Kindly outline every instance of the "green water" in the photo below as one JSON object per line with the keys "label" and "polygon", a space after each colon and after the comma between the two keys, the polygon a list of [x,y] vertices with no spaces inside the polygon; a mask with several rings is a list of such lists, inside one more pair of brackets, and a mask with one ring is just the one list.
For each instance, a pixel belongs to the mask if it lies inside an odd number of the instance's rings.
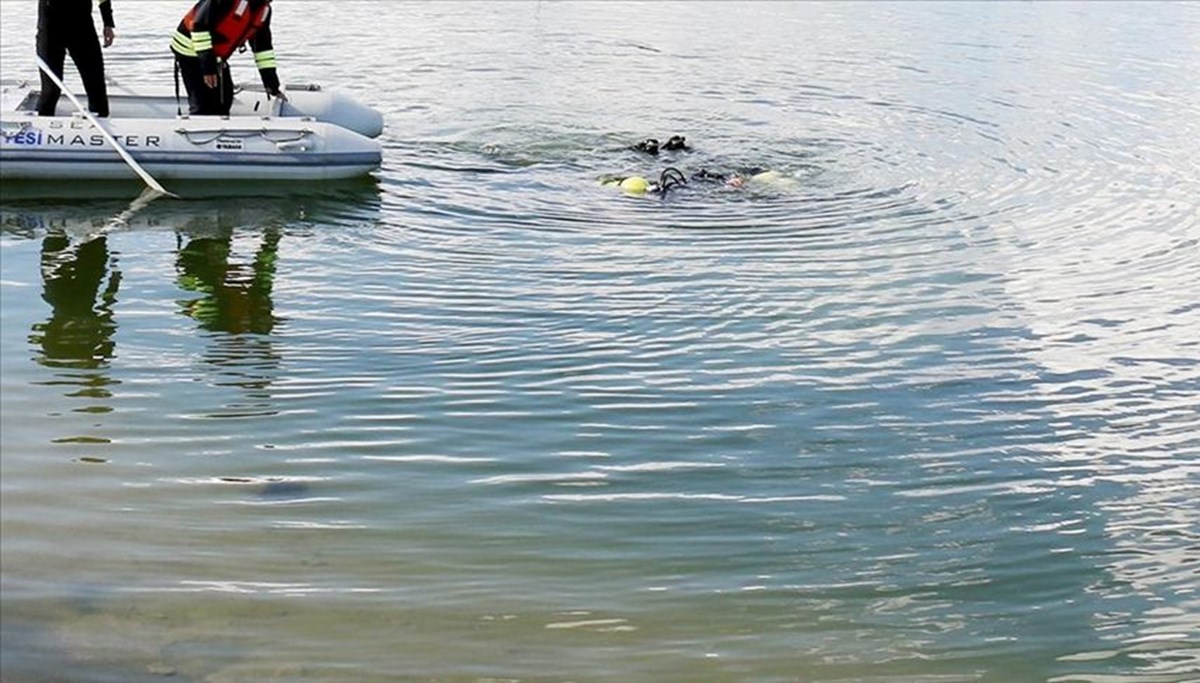
{"label": "green water", "polygon": [[[385,113],[384,167],[368,182],[331,185],[181,188],[110,229],[137,190],[106,197],[37,197],[39,188],[5,184],[0,202],[0,578],[3,681],[1007,681],[1178,682],[1200,680],[1200,514],[1200,347],[1198,14],[1193,4],[899,3],[362,3],[276,2],[276,47],[283,81],[334,85]],[[109,75],[127,87],[170,82],[166,45],[183,6],[169,1],[116,4],[118,42],[107,53]],[[605,174],[655,176],[668,164],[684,171],[776,169],[786,181],[735,188],[695,181],[664,199],[626,197],[596,182]],[[33,3],[0,2],[3,78],[31,77]],[[692,149],[651,158],[626,148],[637,139],[685,134]],[[234,56],[234,77],[254,80],[251,58]]]}

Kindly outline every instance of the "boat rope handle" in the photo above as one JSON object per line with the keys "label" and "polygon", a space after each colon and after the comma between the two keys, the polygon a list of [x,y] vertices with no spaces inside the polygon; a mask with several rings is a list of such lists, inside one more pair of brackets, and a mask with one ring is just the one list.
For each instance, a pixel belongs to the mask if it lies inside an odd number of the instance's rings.
{"label": "boat rope handle", "polygon": [[[181,135],[194,145],[203,145],[213,142],[220,138],[248,138],[260,135],[266,141],[276,144],[300,141],[313,134],[312,130],[302,129],[293,137],[272,138],[268,129],[248,130],[230,130],[226,129],[210,130],[191,130],[179,127],[175,132]],[[211,136],[203,139],[196,139],[192,136],[206,134]]]}

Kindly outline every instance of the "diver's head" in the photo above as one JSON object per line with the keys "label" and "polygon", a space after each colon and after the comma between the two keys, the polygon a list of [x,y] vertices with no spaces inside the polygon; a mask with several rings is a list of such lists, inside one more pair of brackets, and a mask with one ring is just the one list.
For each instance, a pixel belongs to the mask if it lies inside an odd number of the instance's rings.
{"label": "diver's head", "polygon": [[684,136],[677,135],[673,135],[662,145],[662,149],[669,150],[680,150],[687,149],[687,147]]}
{"label": "diver's head", "polygon": [[648,138],[633,146],[633,149],[653,155],[657,155],[659,152],[659,143],[657,139],[653,138]]}

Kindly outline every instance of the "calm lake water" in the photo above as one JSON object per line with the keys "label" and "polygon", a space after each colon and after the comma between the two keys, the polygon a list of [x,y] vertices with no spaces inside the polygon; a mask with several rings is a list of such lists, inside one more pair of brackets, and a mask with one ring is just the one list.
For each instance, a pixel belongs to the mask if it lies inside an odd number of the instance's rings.
{"label": "calm lake water", "polygon": [[[175,188],[185,199],[155,201],[117,230],[102,229],[136,195],[35,200],[5,186],[2,217],[2,669],[4,683],[130,681],[929,681],[1180,682],[1200,679],[1200,6],[1194,3],[425,3],[277,1],[276,42],[284,82],[333,85],[385,112],[385,166],[371,181],[330,186]],[[105,58],[119,88],[170,84],[169,35],[189,2],[114,2],[119,37]],[[597,183],[604,174],[657,174],[669,164],[687,172],[773,169],[777,180],[736,189],[697,182],[663,200],[627,197]],[[3,77],[33,79],[33,0],[0,1]],[[685,134],[693,149],[654,159],[627,149],[637,139]],[[255,81],[251,57],[235,57],[235,78]]]}

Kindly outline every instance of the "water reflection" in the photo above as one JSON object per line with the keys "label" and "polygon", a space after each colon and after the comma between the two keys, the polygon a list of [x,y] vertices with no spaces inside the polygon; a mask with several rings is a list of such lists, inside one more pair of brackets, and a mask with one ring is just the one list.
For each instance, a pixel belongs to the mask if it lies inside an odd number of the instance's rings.
{"label": "water reflection", "polygon": [[271,295],[281,234],[277,226],[269,226],[264,229],[258,248],[249,262],[230,262],[233,245],[233,231],[227,228],[222,236],[186,238],[183,234],[178,236],[179,247],[176,262],[179,286],[183,289],[201,295],[196,298],[181,301],[182,312],[198,321],[203,329],[230,333],[270,334],[278,321],[273,311]]}
{"label": "water reflection", "polygon": [[53,307],[48,321],[34,325],[31,340],[40,345],[43,352],[37,360],[45,366],[95,369],[107,365],[113,354],[114,344],[112,337],[116,328],[112,308],[115,302],[121,276],[118,270],[109,268],[109,254],[107,240],[103,237],[84,241],[73,246],[65,233],[48,234],[42,242],[41,265],[43,277],[43,299]]}
{"label": "water reflection", "polygon": [[[41,240],[40,261],[42,300],[51,307],[47,317],[39,304],[29,308],[28,341],[36,364],[56,372],[33,383],[49,386],[69,385],[67,396],[104,400],[77,411],[96,413],[113,413],[114,360],[118,355],[118,291],[123,281],[116,254],[125,250],[125,270],[173,286],[168,301],[200,331],[188,359],[200,358],[201,381],[214,388],[237,387],[237,397],[222,399],[219,417],[274,414],[268,389],[278,376],[282,355],[274,336],[286,320],[277,313],[273,296],[281,249],[289,232],[303,233],[312,225],[351,225],[376,221],[381,206],[378,183],[357,181],[302,188],[242,187],[240,195],[227,185],[197,188],[187,201],[159,200],[130,213],[128,199],[27,196],[6,184],[0,207],[0,223],[4,236],[17,242]],[[166,269],[158,256],[170,253]],[[294,240],[295,247],[303,257],[303,243]],[[112,220],[123,214],[123,223]]]}
{"label": "water reflection", "polygon": [[[83,388],[70,395],[101,399],[112,398],[108,387],[114,382],[106,371],[115,353],[114,335],[117,328],[113,310],[121,280],[121,273],[109,251],[107,239],[103,236],[75,242],[64,232],[51,232],[44,237],[41,250],[42,298],[52,307],[49,319],[33,324],[30,340],[40,351],[34,358],[43,366],[85,372],[59,374],[50,383],[64,383]],[[88,409],[94,412],[108,411],[102,406]]]}
{"label": "water reflection", "polygon": [[271,224],[263,228],[252,256],[243,259],[235,253],[234,231],[231,225],[222,226],[217,235],[188,236],[177,232],[176,268],[178,285],[182,290],[198,295],[178,301],[182,313],[196,321],[203,330],[216,333],[210,337],[202,359],[218,373],[212,383],[218,386],[235,386],[244,390],[243,398],[226,406],[218,417],[240,417],[275,414],[269,389],[279,370],[281,357],[269,337],[280,321],[275,314],[271,296],[281,236],[279,225]]}

